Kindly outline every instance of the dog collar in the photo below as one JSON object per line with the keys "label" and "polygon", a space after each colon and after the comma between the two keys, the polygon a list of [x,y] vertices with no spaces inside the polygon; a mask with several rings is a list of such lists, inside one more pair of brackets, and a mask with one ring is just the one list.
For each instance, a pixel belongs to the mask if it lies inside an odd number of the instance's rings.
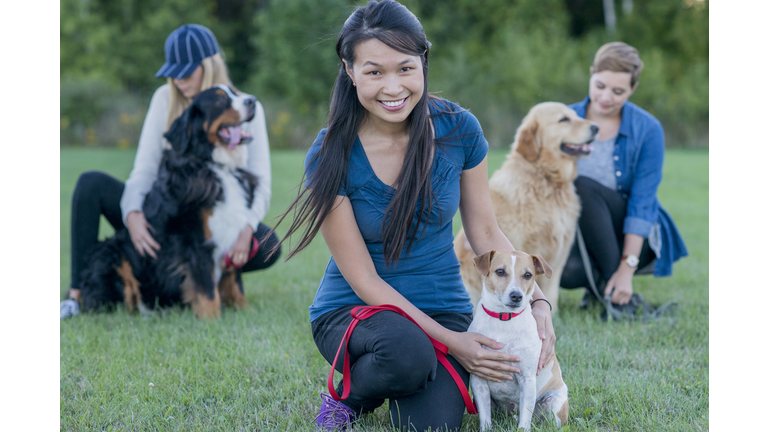
{"label": "dog collar", "polygon": [[502,321],[508,321],[513,318],[523,313],[524,309],[517,313],[498,313],[490,311],[483,305],[481,305],[484,311],[490,316],[494,318],[496,318]]}

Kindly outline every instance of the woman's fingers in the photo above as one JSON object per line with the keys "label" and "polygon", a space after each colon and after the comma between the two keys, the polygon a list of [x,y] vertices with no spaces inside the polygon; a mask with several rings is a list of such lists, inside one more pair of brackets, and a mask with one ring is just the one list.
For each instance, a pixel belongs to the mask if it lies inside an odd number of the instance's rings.
{"label": "woman's fingers", "polygon": [[251,235],[247,235],[247,230],[243,230],[237,240],[234,246],[230,249],[229,253],[232,263],[239,267],[245,264],[248,260],[250,250],[251,242]]}
{"label": "woman's fingers", "polygon": [[[493,339],[477,333],[460,333],[460,340],[455,344],[451,354],[469,372],[489,380],[496,381],[510,379],[511,374],[520,372],[519,368],[515,365],[509,363],[516,363],[520,361],[519,357],[503,352],[497,350],[504,346]],[[483,346],[491,348],[487,349]]]}
{"label": "woman's fingers", "polygon": [[481,347],[475,352],[474,373],[483,374],[483,373],[496,379],[508,379],[510,373],[520,373],[519,368],[508,363],[516,363],[520,361],[519,357],[506,353],[497,350],[504,346],[495,340],[479,334],[476,334],[475,340],[480,344],[493,349],[489,350]]}
{"label": "woman's fingers", "polygon": [[501,382],[505,380],[511,380],[515,378],[509,374],[501,373],[493,369],[489,368],[481,368],[474,371],[470,371],[472,374],[484,379],[496,382]]}
{"label": "woman's fingers", "polygon": [[141,257],[144,257],[145,255],[144,249],[141,242],[137,239],[135,239],[131,238],[134,247]]}
{"label": "woman's fingers", "polygon": [[139,254],[143,257],[147,254],[148,255],[155,259],[157,259],[156,251],[160,249],[160,245],[147,233],[146,235],[139,235],[136,239],[132,239],[135,248]]}
{"label": "woman's fingers", "polygon": [[158,259],[157,258],[156,250],[160,249],[158,244],[156,248],[153,248],[152,243],[156,244],[153,239],[152,242],[146,241],[145,242],[143,246],[145,251],[148,255],[154,259]]}
{"label": "woman's fingers", "polygon": [[537,329],[539,336],[542,340],[542,349],[539,357],[539,361],[537,371],[537,375],[542,368],[547,364],[548,364],[554,354],[554,348],[556,339],[551,319],[551,315],[549,311],[543,310],[541,308],[537,310],[534,308],[536,312],[533,314],[537,324]]}
{"label": "woman's fingers", "polygon": [[631,298],[632,294],[631,288],[624,287],[617,284],[614,289],[611,298],[611,300],[613,303],[622,305],[628,303]]}
{"label": "woman's fingers", "polygon": [[499,349],[503,347],[503,344],[494,340],[494,339],[488,337],[477,333],[475,338],[476,342],[480,343],[482,345],[492,349]]}

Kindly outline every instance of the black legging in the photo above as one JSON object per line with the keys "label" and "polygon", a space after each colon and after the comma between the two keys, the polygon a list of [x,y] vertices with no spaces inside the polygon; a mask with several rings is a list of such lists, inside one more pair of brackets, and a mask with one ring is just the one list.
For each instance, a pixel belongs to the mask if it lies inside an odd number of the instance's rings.
{"label": "black legging", "polygon": [[[593,266],[593,272],[598,290],[602,292],[607,282],[620,265],[623,248],[624,238],[623,227],[627,206],[627,199],[619,192],[606,187],[591,178],[579,176],[574,183],[581,202],[582,209],[578,223],[582,233],[587,250]],[[560,284],[562,288],[569,289],[587,287],[588,281],[579,250],[577,241],[575,240],[563,272]],[[655,258],[655,254],[650,248],[646,237],[639,258],[638,269],[643,268]]]}
{"label": "black legging", "polygon": [[[124,187],[124,183],[105,173],[96,171],[89,171],[82,174],[78,180],[73,193],[71,212],[71,256],[71,288],[79,289],[81,273],[87,265],[86,257],[91,249],[97,244],[98,238],[100,216],[104,215],[115,231],[126,229],[123,223],[120,202]],[[243,273],[266,268],[272,265],[280,257],[280,249],[268,259],[265,259],[269,251],[278,241],[276,233],[267,238],[266,235],[272,228],[260,223],[254,233],[254,237],[259,241],[259,248],[256,255],[242,267]]]}
{"label": "black legging", "polygon": [[[424,431],[431,427],[433,431],[454,431],[461,427],[465,405],[458,387],[449,373],[437,360],[433,346],[424,332],[409,320],[394,312],[384,311],[359,322],[348,342],[350,357],[352,386],[349,398],[342,402],[358,413],[370,413],[389,399],[390,418],[394,427],[404,431]],[[352,319],[350,312],[354,306],[346,306],[322,315],[312,323],[313,338],[321,354],[331,364],[335,356],[342,338]],[[442,326],[454,331],[466,332],[472,320],[471,315],[448,312],[424,311]],[[468,386],[469,374],[452,356],[446,356]],[[343,352],[337,362],[337,370],[342,373]],[[337,392],[342,395],[343,387],[340,381]]]}

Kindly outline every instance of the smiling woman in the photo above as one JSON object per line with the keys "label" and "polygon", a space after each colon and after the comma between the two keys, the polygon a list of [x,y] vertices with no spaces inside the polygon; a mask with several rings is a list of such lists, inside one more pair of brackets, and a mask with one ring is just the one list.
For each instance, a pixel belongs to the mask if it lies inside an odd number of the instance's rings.
{"label": "smiling woman", "polygon": [[398,128],[402,131],[406,119],[421,98],[424,91],[424,73],[419,56],[409,55],[397,51],[377,39],[370,39],[359,44],[356,51],[357,57],[353,65],[344,62],[346,72],[352,79],[357,91],[359,101],[370,114],[366,119],[364,129],[377,129]]}
{"label": "smiling woman", "polygon": [[[90,171],[81,175],[74,190],[72,206],[71,257],[71,287],[67,299],[61,303],[60,317],[64,318],[79,313],[80,279],[88,254],[97,242],[100,215],[104,215],[116,231],[127,229],[136,251],[142,256],[156,258],[160,247],[151,234],[152,228],[146,221],[143,211],[145,198],[156,179],[164,148],[169,146],[163,134],[201,91],[220,84],[228,88],[233,87],[213,33],[202,25],[186,24],[171,32],[165,43],[165,62],[157,72],[155,77],[167,77],[167,83],[156,90],[151,100],[140,138],[133,169],[125,184],[103,172]],[[227,142],[240,141],[242,136],[253,137],[248,145],[247,169],[259,179],[246,225],[238,228],[240,233],[236,242],[227,254],[229,265],[249,271],[268,267],[277,260],[279,253],[267,258],[267,251],[279,241],[274,233],[267,235],[271,229],[261,222],[268,210],[271,196],[271,174],[269,148],[263,106],[256,100],[254,119],[238,126],[222,129]],[[260,252],[248,260],[253,245],[261,245]]]}
{"label": "smiling woman", "polygon": [[[582,117],[596,122],[600,129],[598,138],[593,144],[593,154],[578,162],[579,177],[574,182],[582,204],[579,226],[596,274],[596,289],[601,296],[609,295],[614,310],[632,317],[639,303],[632,286],[632,278],[635,272],[644,268],[658,276],[671,276],[673,262],[687,255],[687,249],[672,219],[661,206],[655,194],[661,181],[664,156],[664,132],[658,120],[646,111],[628,101],[638,86],[643,64],[636,49],[622,42],[614,42],[602,46],[596,54],[593,65],[590,69],[589,94],[585,100],[570,106]],[[576,243],[564,270],[561,284],[562,288],[581,288],[590,284]],[[581,306],[586,307],[595,298],[588,289]]]}
{"label": "smiling woman", "polygon": [[[370,413],[389,399],[390,418],[395,429],[455,430],[461,427],[465,403],[461,388],[466,389],[469,372],[497,382],[520,371],[511,363],[520,360],[515,356],[482,348],[500,348],[496,341],[468,331],[473,309],[462,281],[453,244],[452,220],[459,209],[470,244],[479,255],[491,249],[515,250],[497,226],[490,199],[486,154],[489,147],[476,117],[456,104],[428,95],[428,61],[430,44],[418,19],[399,2],[385,0],[357,8],[344,24],[335,46],[340,65],[330,107],[328,127],[320,132],[305,157],[305,187],[281,219],[295,215],[286,238],[306,224],[306,229],[289,258],[306,247],[320,231],[332,255],[309,311],[314,340],[321,354],[332,364],[356,307],[381,306],[385,311],[355,324],[358,330],[348,340],[344,360],[352,368],[336,389],[328,388],[333,397],[323,394],[317,425],[322,430],[345,429],[362,414]],[[541,364],[546,364],[552,356],[555,338],[548,305],[539,301],[532,309],[542,340]],[[440,347],[447,347],[447,358],[438,356],[430,338]],[[544,298],[536,285],[532,297]]]}

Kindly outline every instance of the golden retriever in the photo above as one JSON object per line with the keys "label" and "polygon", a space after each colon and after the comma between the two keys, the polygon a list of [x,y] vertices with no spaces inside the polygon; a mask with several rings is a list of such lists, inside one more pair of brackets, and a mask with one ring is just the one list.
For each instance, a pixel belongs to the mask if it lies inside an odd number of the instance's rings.
{"label": "golden retriever", "polygon": [[[504,164],[494,173],[489,182],[491,198],[499,227],[516,249],[539,255],[553,268],[552,278],[537,277],[537,282],[546,297],[552,304],[553,312],[557,310],[558,290],[563,268],[575,238],[575,230],[581,207],[573,182],[577,175],[576,160],[589,154],[592,148],[590,143],[598,135],[597,125],[580,117],[563,103],[545,102],[534,106],[524,118],[516,133],[515,140]],[[466,288],[475,307],[482,292],[481,274],[474,269],[472,259],[477,255],[471,249],[462,228],[454,240],[454,248],[460,263],[460,271]],[[487,251],[475,251],[481,254]]]}

